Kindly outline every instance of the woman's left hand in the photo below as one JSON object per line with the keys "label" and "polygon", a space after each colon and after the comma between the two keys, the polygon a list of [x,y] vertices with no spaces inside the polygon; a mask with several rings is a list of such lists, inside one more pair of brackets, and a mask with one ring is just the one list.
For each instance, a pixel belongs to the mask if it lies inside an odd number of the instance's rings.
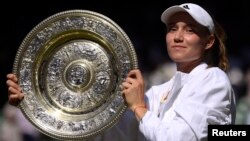
{"label": "woman's left hand", "polygon": [[136,69],[135,70],[131,70],[128,74],[127,78],[126,78],[125,82],[122,83],[123,89],[122,93],[123,93],[124,98],[129,108],[133,111],[134,111],[136,107],[141,106],[145,106],[144,93],[144,82],[143,77],[140,71],[141,70]]}

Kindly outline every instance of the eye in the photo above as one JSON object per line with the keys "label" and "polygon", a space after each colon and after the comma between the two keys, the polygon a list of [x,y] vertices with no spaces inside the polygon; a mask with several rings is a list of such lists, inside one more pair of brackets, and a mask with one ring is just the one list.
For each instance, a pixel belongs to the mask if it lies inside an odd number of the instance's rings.
{"label": "eye", "polygon": [[194,33],[194,30],[192,28],[188,27],[186,28],[186,32],[190,33]]}
{"label": "eye", "polygon": [[177,30],[178,29],[174,26],[170,26],[167,28],[167,32],[172,32]]}

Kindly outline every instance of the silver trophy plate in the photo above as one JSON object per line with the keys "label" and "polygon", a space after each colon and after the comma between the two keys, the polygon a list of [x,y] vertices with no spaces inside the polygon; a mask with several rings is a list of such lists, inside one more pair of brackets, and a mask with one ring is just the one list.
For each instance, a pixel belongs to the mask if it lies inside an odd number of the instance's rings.
{"label": "silver trophy plate", "polygon": [[22,88],[26,98],[20,103],[20,109],[26,117],[38,130],[47,135],[56,139],[67,140],[79,140],[88,138],[100,134],[106,129],[115,125],[124,112],[126,108],[121,92],[121,84],[130,70],[137,67],[137,57],[133,46],[129,38],[121,28],[109,18],[101,14],[92,11],[82,10],[71,10],[58,13],[49,17],[34,27],[24,39],[17,52],[13,68],[13,72],[19,77],[19,84]]}

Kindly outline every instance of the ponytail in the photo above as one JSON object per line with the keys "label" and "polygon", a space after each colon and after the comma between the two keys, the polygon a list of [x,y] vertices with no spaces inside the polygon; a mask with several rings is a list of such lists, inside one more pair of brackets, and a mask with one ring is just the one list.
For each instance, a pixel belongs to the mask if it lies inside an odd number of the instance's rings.
{"label": "ponytail", "polygon": [[226,41],[226,34],[224,30],[218,23],[214,21],[215,25],[215,42],[212,48],[209,49],[205,56],[205,59],[209,66],[210,67],[214,66],[218,67],[224,71],[226,72],[229,68],[229,62],[227,57],[225,41]]}

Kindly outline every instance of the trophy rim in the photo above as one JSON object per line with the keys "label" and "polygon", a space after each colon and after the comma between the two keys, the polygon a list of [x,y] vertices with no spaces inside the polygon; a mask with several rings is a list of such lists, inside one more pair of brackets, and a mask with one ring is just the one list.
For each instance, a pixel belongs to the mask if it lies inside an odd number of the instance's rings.
{"label": "trophy rim", "polygon": [[[134,47],[132,43],[127,35],[119,25],[106,16],[102,14],[93,11],[87,10],[81,10],[78,9],[74,10],[68,10],[57,13],[47,18],[41,22],[36,26],[28,33],[19,47],[18,51],[17,51],[13,66],[13,73],[17,75],[18,79],[20,75],[20,71],[21,65],[22,67],[21,61],[23,58],[23,52],[25,52],[32,39],[34,38],[34,35],[36,35],[42,30],[49,24],[57,21],[63,17],[67,17],[75,16],[97,18],[101,20],[109,27],[110,26],[115,29],[116,32],[120,37],[126,44],[126,46],[125,46],[128,50],[129,57],[131,62],[130,63],[131,68],[129,69],[134,69],[138,68],[138,62],[136,53]],[[26,103],[25,99],[20,103],[19,107],[26,118],[27,119],[42,133],[53,138],[58,139],[77,140],[86,139],[97,135],[102,133],[103,132],[107,129],[113,127],[119,120],[127,108],[125,103],[119,103],[122,104],[122,105],[118,111],[118,115],[117,113],[114,118],[111,119],[111,122],[102,125],[96,130],[82,134],[77,134],[71,135],[69,134],[55,133],[54,130],[44,130],[47,128],[42,125],[37,122],[39,121],[35,121],[34,115],[32,115],[27,107],[27,103]],[[21,81],[19,78],[19,82]],[[123,79],[125,78],[120,78]]]}

